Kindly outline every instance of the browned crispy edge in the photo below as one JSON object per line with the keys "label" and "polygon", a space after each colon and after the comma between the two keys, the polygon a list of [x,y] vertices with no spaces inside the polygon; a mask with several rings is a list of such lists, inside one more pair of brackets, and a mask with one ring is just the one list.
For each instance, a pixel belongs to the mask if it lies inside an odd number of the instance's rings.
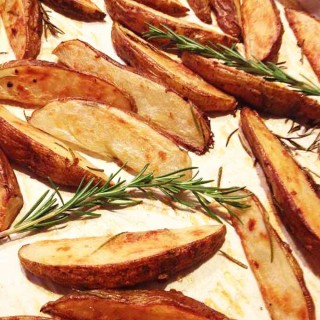
{"label": "browned crispy edge", "polygon": [[240,19],[238,15],[237,8],[234,0],[210,0],[211,6],[216,16],[217,22],[220,28],[226,33],[242,41],[242,31]]}
{"label": "browned crispy edge", "polygon": [[58,320],[58,318],[49,318],[45,317],[31,316],[11,316],[7,317],[0,317],[1,320],[43,320],[54,319]]}
{"label": "browned crispy edge", "polygon": [[[166,278],[171,277],[181,271],[196,265],[208,259],[215,254],[223,244],[226,232],[225,225],[220,232],[189,244],[172,249],[165,252],[148,257],[131,261],[127,263],[109,264],[96,266],[84,265],[75,266],[45,265],[23,258],[19,253],[20,261],[24,268],[33,274],[40,277],[48,278],[53,281],[69,287],[77,288],[98,289],[103,288],[107,289],[132,286],[139,283],[155,280],[159,278]],[[149,231],[151,233],[156,231]]]}
{"label": "browned crispy edge", "polygon": [[162,12],[175,17],[182,17],[186,16],[189,9],[181,4],[179,0],[173,0],[175,1],[169,0],[135,0],[138,2],[142,4],[144,4],[154,9]]}
{"label": "browned crispy edge", "polygon": [[198,18],[205,23],[210,24],[212,23],[211,12],[211,10],[209,0],[187,0],[190,6]]}
{"label": "browned crispy edge", "polygon": [[[179,33],[203,43],[210,41],[214,43],[221,43],[227,46],[230,46],[238,41],[237,39],[225,34],[218,33],[209,29],[203,29],[202,27],[192,23],[180,21],[174,18],[147,7],[141,4],[138,4],[131,0],[105,0],[107,11],[113,20],[122,24],[133,31],[141,35],[143,33],[149,30],[147,23],[149,23],[161,29],[163,24],[178,33]],[[161,45],[165,41],[160,41]],[[160,44],[156,41],[155,43]]]}
{"label": "browned crispy edge", "polygon": [[23,199],[16,177],[14,172],[12,168],[3,151],[0,148],[0,194],[2,193],[1,188],[3,191],[3,196],[0,200],[0,231],[6,230],[11,224],[14,220],[20,211],[23,205]]}
{"label": "browned crispy edge", "polygon": [[[281,179],[281,172],[275,171],[267,156],[269,150],[265,150],[263,145],[255,137],[255,130],[251,121],[256,121],[263,125],[265,132],[269,134],[269,139],[274,139],[274,143],[280,143],[277,139],[266,126],[258,114],[254,111],[248,108],[243,108],[241,111],[240,127],[256,158],[259,162],[267,178],[276,206],[279,209],[277,211],[284,222],[285,226],[298,241],[308,250],[315,249],[320,252],[320,240],[303,217],[303,212],[295,204],[292,200],[291,195],[287,190]],[[301,170],[304,172],[300,165],[295,161],[284,146],[282,152],[278,157],[283,157],[292,158],[296,165],[297,170]],[[312,188],[319,198],[315,182],[310,180],[310,176],[306,175],[309,185],[304,186],[307,188]]]}
{"label": "browned crispy edge", "polygon": [[95,291],[79,292],[72,293],[54,301],[48,303],[42,307],[41,311],[52,315],[65,316],[65,314],[60,313],[56,306],[70,302],[71,306],[74,301],[92,301],[105,300],[107,309],[108,304],[119,303],[126,305],[130,313],[130,306],[143,305],[144,308],[155,305],[168,305],[189,313],[195,316],[204,317],[211,320],[230,320],[229,318],[200,302],[184,295],[180,292],[175,290],[166,291],[158,290],[125,290],[127,291],[107,290],[103,291],[93,290]]}
{"label": "browned crispy edge", "polygon": [[[41,0],[44,4],[48,6],[52,9],[61,14],[72,19],[78,20],[86,22],[103,21],[106,15],[105,13],[101,11],[98,7],[93,11],[91,9],[88,12],[81,2],[81,0],[77,1],[78,0]],[[88,1],[90,0],[85,0]]]}
{"label": "browned crispy edge", "polygon": [[182,61],[185,65],[198,74],[211,84],[228,93],[242,100],[254,108],[263,113],[279,117],[287,117],[293,119],[305,121],[312,120],[319,120],[320,116],[320,105],[317,101],[297,92],[273,82],[267,81],[262,78],[224,65],[216,61],[185,52],[182,56]]}

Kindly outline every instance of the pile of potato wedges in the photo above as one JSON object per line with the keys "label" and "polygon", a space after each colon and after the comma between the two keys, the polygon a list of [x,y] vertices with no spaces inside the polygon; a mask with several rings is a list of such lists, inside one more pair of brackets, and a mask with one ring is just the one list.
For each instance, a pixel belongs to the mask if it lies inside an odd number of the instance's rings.
{"label": "pile of potato wedges", "polygon": [[[317,153],[315,168],[320,168],[320,101],[281,83],[227,65],[218,59],[210,59],[195,52],[173,51],[167,39],[147,40],[144,35],[152,25],[162,30],[166,27],[203,45],[219,44],[230,47],[236,46],[246,59],[283,64],[281,48],[287,44],[286,32],[290,32],[308,63],[308,74],[317,87],[320,76],[320,63],[318,58],[320,21],[295,0],[105,0],[104,7],[92,0],[1,0],[0,5],[1,20],[15,59],[0,65],[0,189],[0,232],[9,229],[21,214],[25,214],[24,195],[16,175],[20,170],[42,182],[51,181],[60,188],[74,192],[81,183],[92,180],[96,183],[108,182],[108,174],[88,160],[87,156],[123,166],[129,174],[136,175],[148,164],[146,174],[152,172],[157,176],[189,168],[182,179],[188,180],[194,176],[192,168],[197,159],[210,158],[212,162],[222,154],[211,153],[216,144],[221,145],[214,127],[215,119],[235,119],[243,146],[258,165],[255,169],[260,176],[270,203],[258,198],[256,190],[243,189],[238,194],[245,196],[245,206],[236,209],[227,204],[219,208],[221,215],[232,227],[241,244],[248,264],[255,278],[270,319],[315,320],[317,303],[303,270],[300,255],[308,260],[311,255],[319,264],[320,248],[320,196],[317,173],[307,170],[284,141],[292,142],[296,149]],[[214,225],[207,223],[187,227],[116,233],[111,236],[97,236],[51,240],[49,229],[48,240],[25,242],[16,254],[27,275],[64,286],[69,293],[44,305],[40,310],[54,319],[76,320],[123,319],[227,320],[232,318],[227,309],[213,308],[176,290],[145,289],[156,282],[173,281],[193,271],[216,255],[228,241],[229,229],[224,224]],[[90,41],[67,37],[52,50],[52,61],[40,60],[42,43],[60,35],[53,30],[59,30],[68,36],[68,31],[52,24],[52,10],[65,19],[77,20],[79,24],[112,24],[111,44],[118,57],[95,48]],[[293,123],[289,133],[297,135],[286,138],[273,132],[270,118]],[[309,137],[316,137],[310,147],[302,147],[295,139]],[[51,319],[46,317],[21,315],[0,318],[5,319]],[[24,119],[12,112],[15,108],[24,112]],[[7,245],[9,240],[0,239],[0,248]]]}

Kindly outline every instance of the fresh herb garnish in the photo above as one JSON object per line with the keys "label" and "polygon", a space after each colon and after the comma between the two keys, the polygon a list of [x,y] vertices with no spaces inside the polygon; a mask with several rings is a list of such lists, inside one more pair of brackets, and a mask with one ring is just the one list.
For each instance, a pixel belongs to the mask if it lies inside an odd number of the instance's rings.
{"label": "fresh herb garnish", "polygon": [[42,16],[43,24],[45,39],[47,40],[48,35],[49,33],[55,37],[58,37],[59,34],[64,34],[64,32],[50,21],[50,14],[49,16],[50,11],[45,10],[42,4],[40,4],[40,8]]}
{"label": "fresh herb garnish", "polygon": [[284,71],[283,63],[262,62],[262,61],[255,59],[246,59],[238,50],[235,44],[229,48],[221,44],[214,44],[210,41],[206,46],[192,39],[180,34],[176,33],[165,25],[160,26],[165,30],[162,30],[148,23],[149,30],[142,35],[148,40],[157,39],[165,39],[169,40],[167,47],[173,50],[186,51],[200,55],[207,58],[212,58],[222,60],[226,66],[230,66],[254,75],[261,76],[268,81],[284,83],[301,93],[308,96],[320,96],[320,87],[304,76],[305,81],[301,81],[294,78]]}
{"label": "fresh herb garnish", "polygon": [[[142,202],[131,195],[128,191],[136,189],[145,192],[150,191],[159,191],[173,201],[185,206],[192,208],[196,208],[200,206],[206,213],[217,221],[221,222],[220,218],[210,209],[210,203],[216,201],[222,206],[232,215],[238,218],[229,207],[240,208],[247,208],[248,206],[243,199],[248,197],[248,195],[237,195],[236,193],[244,189],[239,187],[223,188],[207,186],[214,180],[204,180],[201,178],[197,178],[198,173],[188,180],[182,181],[186,172],[197,168],[192,167],[183,169],[160,176],[156,176],[152,173],[145,173],[149,165],[146,165],[131,181],[127,182],[126,180],[119,178],[115,181],[113,181],[123,169],[123,166],[115,173],[111,175],[107,182],[102,185],[98,183],[94,183],[94,178],[85,184],[83,180],[77,190],[70,200],[64,201],[58,187],[53,185],[54,191],[50,194],[50,190],[46,191],[25,215],[22,219],[11,228],[0,233],[0,238],[14,234],[38,230],[51,227],[64,222],[85,217],[98,217],[101,215],[94,212],[96,209],[105,207],[108,205],[114,205],[120,207],[135,205]],[[186,195],[193,196],[187,198]]]}

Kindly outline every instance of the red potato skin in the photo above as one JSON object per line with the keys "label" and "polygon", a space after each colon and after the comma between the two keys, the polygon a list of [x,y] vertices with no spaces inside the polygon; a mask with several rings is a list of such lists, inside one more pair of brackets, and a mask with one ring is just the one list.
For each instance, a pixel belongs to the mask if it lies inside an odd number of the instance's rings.
{"label": "red potato skin", "polygon": [[[178,273],[210,258],[222,245],[225,238],[226,228],[222,227],[220,236],[208,237],[197,241],[191,244],[185,245],[150,257],[134,260],[128,263],[122,263],[106,265],[92,266],[85,265],[79,266],[56,266],[46,265],[44,269],[42,264],[26,259],[19,255],[20,261],[24,268],[35,275],[41,277],[46,277],[57,283],[74,288],[97,289],[109,289],[126,287],[158,279],[166,279]],[[157,231],[149,231],[150,236]]]}
{"label": "red potato skin", "polygon": [[[20,13],[17,20],[16,16],[12,17],[18,10],[18,0],[16,0],[11,7],[9,1],[4,1],[2,16],[7,35],[12,48],[15,53],[17,59],[34,59],[39,55],[41,44],[41,38],[43,30],[42,15],[39,1],[35,0],[21,0],[24,9],[24,13]],[[16,19],[13,24],[10,24],[8,19]]]}
{"label": "red potato skin", "polygon": [[16,177],[14,172],[11,166],[2,150],[0,148],[0,231],[6,230],[11,224],[14,220],[20,211],[23,205],[23,199]]}
{"label": "red potato skin", "polygon": [[[168,291],[156,290],[142,290],[110,291],[112,290],[99,291],[95,290],[86,292],[72,293],[52,302],[48,303],[42,307],[41,311],[51,315],[55,315],[72,320],[78,320],[73,311],[80,308],[85,310],[86,314],[89,314],[90,319],[96,319],[100,316],[94,313],[97,310],[92,310],[91,306],[98,302],[101,303],[101,308],[105,308],[106,311],[120,305],[127,309],[123,311],[132,314],[132,312],[141,314],[141,320],[148,320],[148,309],[156,306],[171,307],[178,311],[182,311],[188,314],[193,319],[198,318],[212,320],[232,320],[224,315],[212,309],[200,302],[184,295],[181,292],[173,290]],[[143,309],[145,317],[140,313]],[[165,314],[160,314],[162,320]],[[123,319],[120,315],[119,320]],[[124,317],[124,313],[120,314]]]}
{"label": "red potato skin", "polygon": [[205,23],[210,24],[212,23],[211,12],[209,0],[188,0],[188,2],[190,6],[198,18]]}
{"label": "red potato skin", "polygon": [[183,53],[182,58],[182,62],[193,71],[197,73],[208,82],[225,92],[232,95],[248,104],[260,112],[270,115],[281,117],[286,117],[297,120],[308,121],[319,120],[320,116],[320,104],[315,100],[285,87],[239,70],[224,65],[213,60],[202,57],[198,55],[187,53]]}
{"label": "red potato skin", "polygon": [[[236,39],[227,35],[215,32],[209,29],[205,29],[193,23],[186,23],[171,17],[164,14],[160,14],[157,11],[142,5],[138,5],[135,1],[129,0],[105,0],[108,13],[113,20],[125,26],[129,29],[140,35],[149,30],[147,23],[151,24],[158,28],[162,29],[161,25],[165,25],[174,31],[196,40],[202,43],[206,43],[211,40],[214,43],[220,43],[229,46],[239,41]],[[164,41],[154,41],[158,44],[164,44]]]}

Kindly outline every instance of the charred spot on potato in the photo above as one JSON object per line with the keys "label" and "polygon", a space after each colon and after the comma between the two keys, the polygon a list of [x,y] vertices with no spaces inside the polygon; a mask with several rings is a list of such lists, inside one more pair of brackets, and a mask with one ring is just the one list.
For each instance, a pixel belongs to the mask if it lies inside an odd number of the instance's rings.
{"label": "charred spot on potato", "polygon": [[37,83],[37,79],[33,79],[32,81],[33,83]]}
{"label": "charred spot on potato", "polygon": [[7,87],[9,88],[13,87],[13,83],[9,81],[8,83],[7,81]]}
{"label": "charred spot on potato", "polygon": [[256,220],[252,219],[250,219],[248,223],[248,227],[249,231],[253,231],[255,227],[256,223]]}

